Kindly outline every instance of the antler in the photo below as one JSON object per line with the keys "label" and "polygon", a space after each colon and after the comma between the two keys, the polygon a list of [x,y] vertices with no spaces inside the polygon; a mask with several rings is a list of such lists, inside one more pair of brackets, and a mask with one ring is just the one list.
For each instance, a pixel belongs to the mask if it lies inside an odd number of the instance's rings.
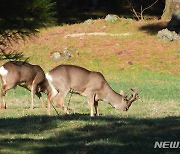
{"label": "antler", "polygon": [[137,88],[131,88],[131,91],[132,93],[129,99],[128,100],[127,104],[129,109],[130,105],[131,107],[132,102],[135,102],[133,101],[137,100],[138,97]]}

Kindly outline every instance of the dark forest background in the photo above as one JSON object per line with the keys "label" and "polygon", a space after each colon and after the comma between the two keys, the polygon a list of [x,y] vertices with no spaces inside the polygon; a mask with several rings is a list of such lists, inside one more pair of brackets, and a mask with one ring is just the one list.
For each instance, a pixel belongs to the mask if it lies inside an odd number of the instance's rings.
{"label": "dark forest background", "polygon": [[[121,17],[129,18],[133,18],[136,19],[131,10],[131,8],[130,3],[131,3],[133,7],[137,12],[141,12],[141,5],[143,9],[151,5],[156,0],[64,0],[54,0],[56,3],[56,9],[57,13],[58,23],[72,23],[81,22],[87,19],[93,19],[102,18],[106,16],[108,14],[115,14]],[[165,5],[165,4],[164,0],[159,0],[154,6],[146,10],[143,15],[146,16],[146,19],[157,18],[157,19],[161,18]]]}

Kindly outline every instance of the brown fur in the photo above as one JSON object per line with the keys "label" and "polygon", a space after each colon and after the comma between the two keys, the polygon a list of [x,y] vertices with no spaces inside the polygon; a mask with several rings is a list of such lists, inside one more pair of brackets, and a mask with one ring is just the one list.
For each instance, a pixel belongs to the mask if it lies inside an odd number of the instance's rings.
{"label": "brown fur", "polygon": [[60,65],[49,71],[50,72],[48,74],[52,77],[53,81],[51,82],[54,86],[58,93],[55,97],[54,99],[58,101],[59,106],[65,109],[65,111],[67,110],[64,105],[64,101],[65,97],[69,91],[80,94],[87,97],[90,107],[90,115],[94,117],[93,108],[94,106],[95,108],[96,115],[99,115],[98,108],[98,101],[102,100],[107,102],[118,110],[123,110],[127,111],[129,108],[131,104],[135,99],[131,97],[131,102],[128,102],[127,98],[126,97],[115,92],[109,85],[102,74],[98,72],[96,72],[90,71],[78,66],[70,65]]}
{"label": "brown fur", "polygon": [[[8,70],[8,74],[6,75],[1,76],[2,81],[2,85],[1,96],[2,97],[1,108],[6,108],[5,99],[6,91],[10,89],[14,88],[18,85],[23,87],[31,91],[31,99],[32,97],[31,104],[31,110],[33,107],[33,101],[35,93],[39,98],[41,98],[40,89],[41,84],[44,82],[45,78],[45,76],[44,72],[41,67],[37,65],[33,65],[26,62],[12,61],[6,63],[2,66],[7,70]],[[44,107],[43,101],[42,104]]]}

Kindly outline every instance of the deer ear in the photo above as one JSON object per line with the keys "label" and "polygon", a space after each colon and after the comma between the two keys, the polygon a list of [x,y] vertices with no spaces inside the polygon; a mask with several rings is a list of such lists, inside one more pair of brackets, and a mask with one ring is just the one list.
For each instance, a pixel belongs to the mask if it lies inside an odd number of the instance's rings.
{"label": "deer ear", "polygon": [[121,89],[119,94],[122,96],[125,96],[125,94]]}

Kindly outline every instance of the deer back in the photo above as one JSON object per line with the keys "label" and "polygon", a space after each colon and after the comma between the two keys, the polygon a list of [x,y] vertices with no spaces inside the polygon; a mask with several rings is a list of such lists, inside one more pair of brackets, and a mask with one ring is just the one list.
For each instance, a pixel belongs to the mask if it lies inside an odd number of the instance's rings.
{"label": "deer back", "polygon": [[51,76],[51,80],[53,84],[57,89],[61,89],[64,90],[61,88],[70,89],[70,88],[75,92],[77,92],[81,94],[81,92],[85,92],[84,91],[89,89],[90,90],[101,88],[101,84],[104,82],[106,82],[104,79],[104,78],[101,73],[95,72],[90,71],[78,66],[70,65],[60,65],[55,68],[51,70],[48,74]]}
{"label": "deer back", "polygon": [[26,84],[31,83],[32,83],[35,78],[37,79],[35,80],[42,81],[42,83],[45,79],[45,75],[44,72],[41,67],[37,65],[33,65],[25,62],[14,61],[10,61],[10,62],[5,63],[3,66],[5,70],[7,70],[8,73],[7,74],[5,77],[7,81],[8,81],[12,80],[17,82],[17,84],[19,84],[23,82],[28,83]]}

